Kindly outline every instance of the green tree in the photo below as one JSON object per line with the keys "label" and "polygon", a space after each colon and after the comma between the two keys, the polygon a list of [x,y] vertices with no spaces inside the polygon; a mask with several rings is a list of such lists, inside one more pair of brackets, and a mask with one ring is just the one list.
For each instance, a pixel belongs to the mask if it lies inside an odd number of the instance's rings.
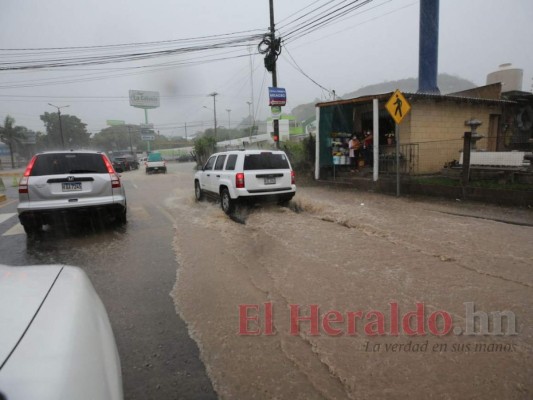
{"label": "green tree", "polygon": [[[86,128],[86,124],[81,121],[78,117],[66,114],[61,114],[61,124],[64,142],[66,148],[85,148],[89,146],[90,142],[90,133],[87,132]],[[58,113],[50,113],[46,112],[39,117],[44,123],[46,130],[46,137],[42,138],[44,147],[49,149],[62,148],[61,130],[60,130]]]}
{"label": "green tree", "polygon": [[19,126],[15,126],[15,119],[8,115],[4,119],[4,125],[0,129],[0,140],[9,146],[11,161],[12,168],[15,168],[14,155],[14,150],[17,145],[22,143],[25,138],[24,132],[26,128]]}
{"label": "green tree", "polygon": [[139,150],[140,141],[140,127],[136,125],[125,124],[125,125],[112,126],[104,129],[94,135],[91,141],[92,147],[96,149],[108,152],[125,152],[129,153],[131,148]]}
{"label": "green tree", "polygon": [[215,153],[216,143],[215,138],[211,136],[209,137],[200,137],[194,141],[194,156],[196,160],[198,167],[203,166],[211,154]]}

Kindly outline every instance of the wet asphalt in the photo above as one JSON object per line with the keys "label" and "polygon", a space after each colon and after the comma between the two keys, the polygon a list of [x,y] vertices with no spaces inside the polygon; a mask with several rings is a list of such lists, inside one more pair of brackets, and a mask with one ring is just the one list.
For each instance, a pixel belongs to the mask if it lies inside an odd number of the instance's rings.
{"label": "wet asphalt", "polygon": [[127,193],[129,211],[128,224],[124,227],[103,226],[98,222],[67,225],[53,228],[34,239],[28,239],[17,222],[16,211],[17,191],[4,177],[6,201],[0,202],[0,213],[8,217],[0,225],[0,263],[17,266],[57,263],[81,267],[88,275],[107,309],[121,358],[124,393],[124,399],[213,399],[217,398],[200,357],[197,345],[189,336],[186,325],[177,313],[172,299],[169,294],[175,284],[178,265],[173,247],[173,239],[176,222],[165,208],[164,199],[173,183],[172,174],[147,176],[141,171],[132,171],[123,174],[123,180]]}

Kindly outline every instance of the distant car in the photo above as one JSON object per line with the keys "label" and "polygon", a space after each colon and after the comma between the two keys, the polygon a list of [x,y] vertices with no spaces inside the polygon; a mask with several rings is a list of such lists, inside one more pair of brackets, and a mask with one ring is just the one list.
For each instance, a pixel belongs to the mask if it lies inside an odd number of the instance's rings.
{"label": "distant car", "polygon": [[121,157],[115,157],[113,160],[113,165],[116,171],[118,172],[122,172],[134,170],[139,168],[139,163],[137,160],[130,156],[125,156]]}
{"label": "distant car", "polygon": [[166,162],[160,153],[152,153],[148,155],[147,160],[145,164],[145,170],[146,174],[156,173],[160,172],[166,174],[167,171]]}
{"label": "distant car", "polygon": [[176,161],[181,162],[191,162],[195,160],[195,158],[190,154],[182,154],[177,157]]}
{"label": "distant car", "polygon": [[120,360],[112,330],[106,310],[85,273],[79,268],[60,265],[53,265],[22,267],[12,267],[0,265],[0,357],[0,399],[13,400],[39,399],[44,400],[123,400],[123,391]]}
{"label": "distant car", "polygon": [[39,232],[44,224],[53,224],[69,216],[87,216],[91,218],[99,218],[106,222],[116,221],[120,224],[126,223],[127,205],[125,190],[119,177],[105,153],[93,151],[73,151],[64,151],[40,153],[34,156],[28,165],[19,183],[19,203],[17,208],[19,219],[27,234]]}
{"label": "distant car", "polygon": [[112,161],[113,169],[114,167],[115,171],[121,173],[126,171],[129,170],[129,169],[125,160],[124,159],[114,158]]}
{"label": "distant car", "polygon": [[231,214],[234,210],[236,203],[240,201],[275,201],[281,204],[286,204],[292,199],[296,192],[295,175],[287,156],[283,151],[252,150],[237,150],[217,153],[211,156],[201,170],[197,171],[194,178],[195,196],[197,200],[201,200],[205,194],[220,199],[222,209],[227,214]]}

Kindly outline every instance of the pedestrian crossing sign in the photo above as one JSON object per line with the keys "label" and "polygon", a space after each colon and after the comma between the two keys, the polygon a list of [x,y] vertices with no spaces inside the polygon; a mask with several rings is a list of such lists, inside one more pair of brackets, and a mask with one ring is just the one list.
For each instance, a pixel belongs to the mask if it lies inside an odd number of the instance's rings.
{"label": "pedestrian crossing sign", "polygon": [[397,124],[400,124],[403,119],[409,112],[411,108],[410,104],[408,102],[405,98],[400,90],[396,90],[388,101],[385,106],[391,116]]}

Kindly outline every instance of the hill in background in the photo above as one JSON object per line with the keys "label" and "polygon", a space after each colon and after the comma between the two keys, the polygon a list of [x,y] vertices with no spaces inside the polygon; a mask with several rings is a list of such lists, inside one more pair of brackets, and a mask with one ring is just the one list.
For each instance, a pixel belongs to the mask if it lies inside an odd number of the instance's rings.
{"label": "hill in background", "polygon": [[[355,98],[368,95],[392,92],[397,89],[407,93],[415,93],[418,89],[418,78],[409,78],[401,80],[391,81],[366,86],[352,92],[347,93],[339,98],[346,99]],[[474,88],[477,86],[472,82],[465,79],[447,74],[438,74],[438,86],[442,94],[446,94]],[[317,99],[313,102],[294,107],[291,114],[295,116],[298,121],[303,121],[315,117],[315,104],[322,101]]]}

